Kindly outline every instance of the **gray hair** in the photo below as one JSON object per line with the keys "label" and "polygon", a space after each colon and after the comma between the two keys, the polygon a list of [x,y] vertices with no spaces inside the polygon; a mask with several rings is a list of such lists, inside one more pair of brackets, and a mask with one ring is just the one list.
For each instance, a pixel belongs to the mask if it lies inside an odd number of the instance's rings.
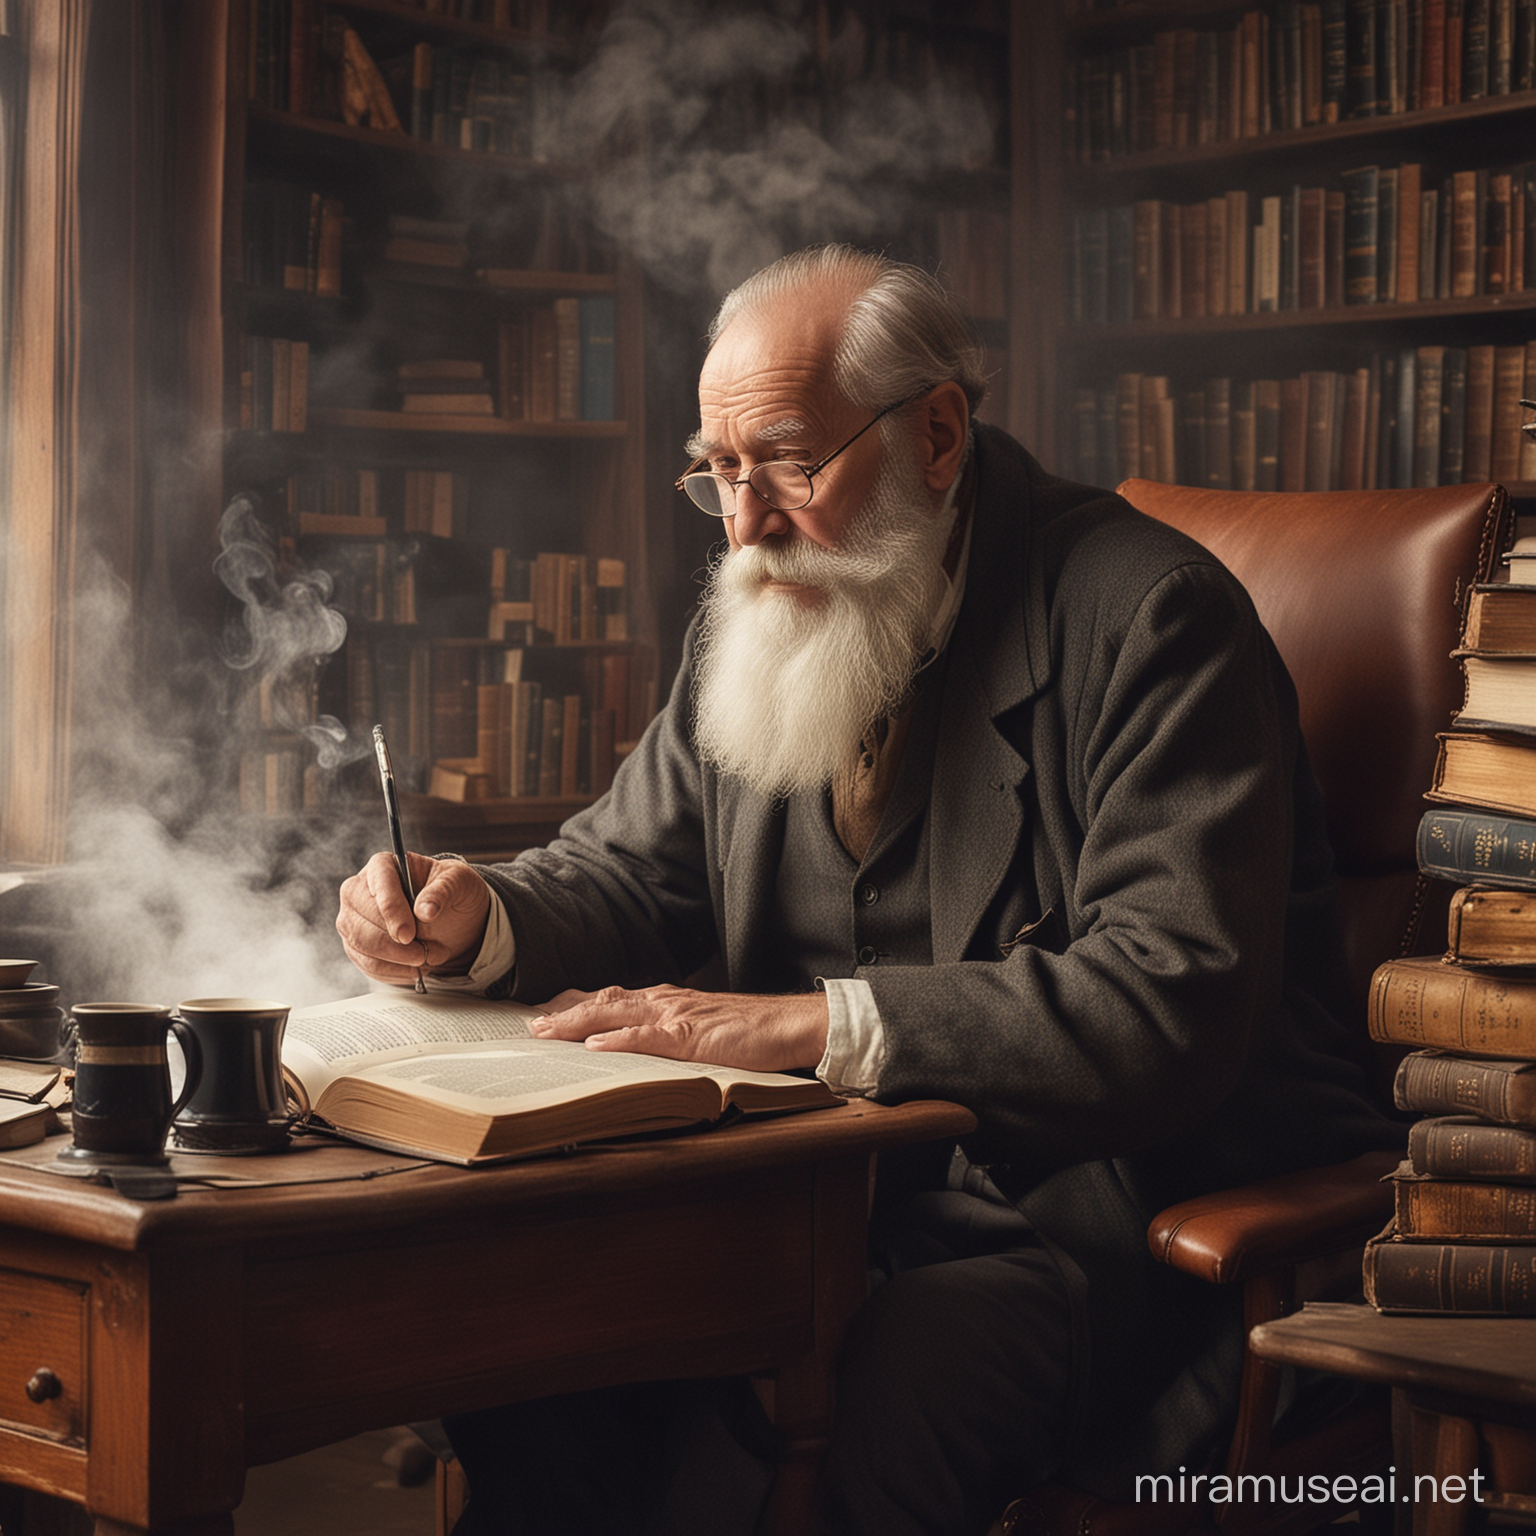
{"label": "gray hair", "polygon": [[949,380],[961,385],[973,414],[987,392],[982,351],[956,301],[937,279],[922,269],[844,244],[828,244],[791,253],[752,275],[725,296],[707,334],[711,346],[737,315],[761,309],[779,298],[822,284],[853,289],[833,363],[834,383],[848,401],[876,410],[910,398]]}

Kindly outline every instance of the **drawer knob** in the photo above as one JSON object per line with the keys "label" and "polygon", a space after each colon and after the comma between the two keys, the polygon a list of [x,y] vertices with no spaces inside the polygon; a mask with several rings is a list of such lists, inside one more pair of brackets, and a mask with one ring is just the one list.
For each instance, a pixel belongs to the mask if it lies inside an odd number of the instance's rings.
{"label": "drawer knob", "polygon": [[27,1396],[33,1403],[42,1403],[62,1394],[63,1385],[58,1376],[50,1368],[42,1367],[36,1371],[26,1383],[25,1390]]}

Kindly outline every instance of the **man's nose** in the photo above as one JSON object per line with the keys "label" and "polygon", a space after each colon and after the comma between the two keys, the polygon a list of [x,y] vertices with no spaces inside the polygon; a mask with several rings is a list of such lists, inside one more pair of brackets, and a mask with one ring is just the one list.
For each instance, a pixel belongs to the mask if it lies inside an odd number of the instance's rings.
{"label": "man's nose", "polygon": [[793,525],[785,512],[768,505],[749,482],[744,481],[735,487],[735,513],[726,517],[727,534],[732,544],[739,547],[748,547],[760,543],[764,538],[788,533]]}

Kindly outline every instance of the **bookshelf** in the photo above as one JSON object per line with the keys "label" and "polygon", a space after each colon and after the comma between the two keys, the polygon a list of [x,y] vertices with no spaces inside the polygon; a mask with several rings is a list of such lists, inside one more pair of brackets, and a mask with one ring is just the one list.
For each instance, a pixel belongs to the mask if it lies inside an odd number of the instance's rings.
{"label": "bookshelf", "polygon": [[1536,7],[1531,0],[1243,5],[1204,0],[1092,5],[1015,5],[1015,221],[1028,214],[1034,283],[1011,318],[1013,352],[1035,359],[1029,379],[1036,445],[1058,472],[1111,484],[1130,474],[1236,489],[1322,489],[1500,480],[1523,503],[1536,498],[1536,455],[1520,442],[1518,398],[1536,395],[1536,167],[1523,149],[1536,125]]}
{"label": "bookshelf", "polygon": [[[648,605],[642,287],[637,269],[586,226],[568,190],[578,174],[560,163],[549,94],[581,59],[584,7],[488,0],[454,16],[403,0],[235,0],[229,33],[223,270],[225,496],[247,496],[275,554],[274,587],[320,579],[348,624],[345,645],[328,657],[252,683],[242,710],[242,808],[255,814],[321,816],[353,791],[375,796],[367,733],[382,720],[404,788],[413,847],[505,856],[549,837],[560,820],[596,796],[656,706],[654,617]],[[347,733],[317,766],[328,719]]]}

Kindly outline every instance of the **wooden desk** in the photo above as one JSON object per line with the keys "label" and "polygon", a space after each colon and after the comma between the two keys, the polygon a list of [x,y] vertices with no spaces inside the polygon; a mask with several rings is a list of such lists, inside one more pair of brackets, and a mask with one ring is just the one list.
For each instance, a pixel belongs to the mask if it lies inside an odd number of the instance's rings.
{"label": "wooden desk", "polygon": [[[1250,1337],[1253,1350],[1263,1358],[1392,1386],[1398,1431],[1397,1488],[1399,1506],[1411,1508],[1414,1536],[1456,1536],[1471,1529],[1474,1518],[1496,1508],[1531,1519],[1536,1513],[1536,1318],[1383,1315],[1364,1305],[1314,1302],[1291,1316],[1255,1328]],[[1409,1464],[1415,1475],[1463,1479],[1461,1500],[1413,1498]],[[1482,1509],[1471,1498],[1473,1471],[1481,1471]]]}
{"label": "wooden desk", "polygon": [[48,1174],[0,1168],[0,1480],[81,1501],[95,1518],[97,1536],[175,1529],[177,1536],[231,1533],[247,1465],[283,1458],[364,1430],[566,1390],[655,1377],[777,1372],[774,1411],[784,1455],[773,1514],[778,1532],[805,1530],[828,1413],[828,1368],[847,1320],[863,1299],[869,1154],[881,1148],[964,1134],[974,1120],[953,1104],[854,1105],[516,1166],[474,1170],[437,1166],[361,1182],[183,1193],[174,1201],[146,1204]]}

